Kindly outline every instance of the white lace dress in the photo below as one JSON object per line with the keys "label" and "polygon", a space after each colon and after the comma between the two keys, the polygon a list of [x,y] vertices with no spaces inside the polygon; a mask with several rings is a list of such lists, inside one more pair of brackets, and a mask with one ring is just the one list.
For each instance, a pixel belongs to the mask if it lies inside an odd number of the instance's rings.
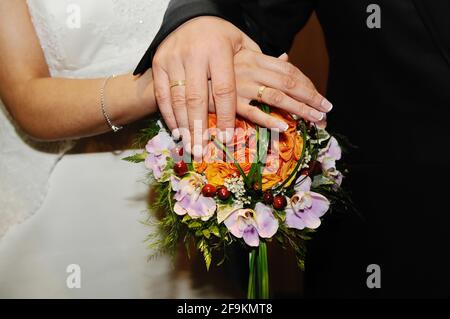
{"label": "white lace dress", "polygon": [[[173,272],[171,262],[167,256],[147,262],[150,252],[143,241],[150,229],[140,223],[146,206],[147,192],[145,185],[137,181],[144,175],[141,167],[128,164],[121,160],[124,154],[118,155],[107,153],[62,156],[69,147],[68,143],[40,144],[29,141],[16,129],[0,103],[0,272],[0,298],[113,298],[220,297],[209,285],[193,288],[188,272]],[[27,0],[29,11],[51,73],[52,77],[91,78],[131,72],[141,57],[159,28],[168,0]],[[66,280],[71,274],[66,272],[68,265],[79,265],[81,288],[70,288]]]}

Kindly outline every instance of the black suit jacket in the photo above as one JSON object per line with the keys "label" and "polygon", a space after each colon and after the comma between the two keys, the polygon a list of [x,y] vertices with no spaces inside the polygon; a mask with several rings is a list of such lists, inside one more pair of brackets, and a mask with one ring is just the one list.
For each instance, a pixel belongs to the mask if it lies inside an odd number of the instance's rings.
{"label": "black suit jacket", "polygon": [[[335,108],[329,116],[330,128],[346,135],[359,147],[344,158],[352,164],[351,173],[345,182],[352,191],[363,217],[328,218],[314,241],[308,261],[307,294],[315,296],[347,296],[351,297],[380,296],[386,297],[449,296],[450,289],[448,252],[445,243],[449,242],[448,166],[450,162],[449,141],[450,75],[450,0],[257,0],[251,1],[173,0],[168,8],[162,27],[136,71],[140,73],[151,67],[152,56],[160,42],[173,30],[188,19],[202,15],[219,16],[232,22],[257,41],[265,53],[276,56],[288,50],[295,35],[306,22],[312,11],[316,11],[324,31],[330,59],[330,72],[327,96]],[[365,268],[371,263],[380,264],[383,274],[382,289],[367,289]],[[369,29],[366,24],[367,5],[377,3],[381,9],[381,29]]]}

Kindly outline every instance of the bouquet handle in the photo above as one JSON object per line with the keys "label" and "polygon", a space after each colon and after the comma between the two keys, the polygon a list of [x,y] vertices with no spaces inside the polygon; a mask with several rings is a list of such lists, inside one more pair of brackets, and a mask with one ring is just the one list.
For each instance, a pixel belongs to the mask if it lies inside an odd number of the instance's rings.
{"label": "bouquet handle", "polygon": [[261,242],[258,249],[253,249],[249,254],[249,273],[248,288],[247,299],[269,299],[269,280],[268,267],[267,246],[265,242]]}

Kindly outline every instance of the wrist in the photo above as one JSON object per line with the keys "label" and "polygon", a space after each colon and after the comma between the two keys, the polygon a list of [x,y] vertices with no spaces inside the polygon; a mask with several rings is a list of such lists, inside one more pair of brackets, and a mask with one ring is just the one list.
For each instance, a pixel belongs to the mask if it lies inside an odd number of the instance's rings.
{"label": "wrist", "polygon": [[148,115],[157,111],[157,104],[155,95],[154,90],[154,83],[151,69],[148,69],[142,76],[138,77],[133,77],[133,82],[136,84],[134,89],[136,98],[136,106],[138,110],[142,117]]}

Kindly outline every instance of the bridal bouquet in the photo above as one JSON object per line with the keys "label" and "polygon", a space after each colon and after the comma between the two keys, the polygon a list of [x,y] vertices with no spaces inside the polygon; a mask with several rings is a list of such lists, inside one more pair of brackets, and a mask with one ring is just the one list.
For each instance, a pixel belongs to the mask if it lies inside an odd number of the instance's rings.
{"label": "bridal bouquet", "polygon": [[189,251],[192,244],[203,254],[207,269],[215,257],[219,255],[218,266],[225,260],[227,248],[234,243],[240,243],[249,250],[249,269],[248,298],[269,298],[267,244],[271,242],[294,250],[299,267],[304,268],[305,242],[321,224],[321,219],[336,204],[347,204],[346,196],[340,186],[344,175],[335,166],[341,158],[341,149],[337,140],[325,130],[278,110],[274,111],[268,105],[258,104],[262,110],[285,121],[290,127],[284,132],[265,129],[238,118],[236,124],[232,141],[224,145],[216,137],[216,115],[209,114],[209,140],[201,160],[196,161],[175,142],[160,120],[153,122],[148,128],[143,130],[139,140],[146,143],[145,150],[125,159],[136,163],[143,162],[149,171],[150,185],[156,197],[149,207],[150,216],[163,212],[157,222],[160,232],[150,235],[151,247],[160,252],[174,252],[181,241]]}

